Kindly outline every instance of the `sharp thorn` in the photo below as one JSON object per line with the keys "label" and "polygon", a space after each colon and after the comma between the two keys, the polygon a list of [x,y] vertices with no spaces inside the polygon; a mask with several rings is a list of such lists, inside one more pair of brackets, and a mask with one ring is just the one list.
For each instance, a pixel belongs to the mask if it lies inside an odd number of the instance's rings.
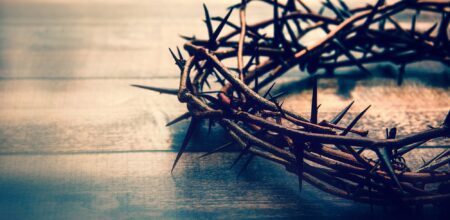
{"label": "sharp thorn", "polygon": [[390,161],[391,159],[389,156],[388,149],[387,151],[386,147],[376,147],[375,150],[380,160],[384,166],[387,173],[388,173],[395,183],[400,190],[403,191],[403,190],[399,181],[396,174],[395,174],[394,170]]}
{"label": "sharp thorn", "polygon": [[166,126],[170,126],[179,122],[185,119],[187,119],[191,117],[191,114],[188,112],[187,112],[183,114],[174,119],[166,124]]}
{"label": "sharp thorn", "polygon": [[200,156],[199,158],[202,158],[218,152],[223,150],[233,145],[234,143],[234,141],[230,142],[229,142],[214,149],[213,150],[206,153]]}
{"label": "sharp thorn", "polygon": [[137,85],[133,84],[129,86],[131,86],[143,89],[154,91],[161,93],[174,95],[178,95],[178,90],[176,89],[171,89],[161,88],[149,86]]}
{"label": "sharp thorn", "polygon": [[277,94],[272,96],[272,99],[275,100],[287,94],[287,92],[285,91],[281,91],[283,92],[277,93]]}
{"label": "sharp thorn", "polygon": [[340,122],[340,121],[345,115],[354,103],[356,101],[353,101],[347,106],[330,121],[331,124],[335,124],[335,125]]}
{"label": "sharp thorn", "polygon": [[438,23],[433,23],[435,24],[426,31],[421,35],[426,38],[427,37],[429,37],[436,27],[437,27]]}
{"label": "sharp thorn", "polygon": [[312,100],[311,105],[311,115],[310,122],[314,124],[317,124],[318,118],[317,101],[317,78],[314,77],[313,82]]}
{"label": "sharp thorn", "polygon": [[427,162],[426,162],[417,170],[420,171],[426,169],[427,167],[435,161],[437,161],[446,156],[450,153],[450,149],[444,149],[442,152],[437,155]]}
{"label": "sharp thorn", "polygon": [[178,63],[178,59],[174,53],[171,48],[169,48],[170,54],[171,52],[172,57],[176,62],[177,65]]}
{"label": "sharp thorn", "polygon": [[196,37],[195,36],[189,37],[184,35],[180,35],[178,36],[187,41],[191,41],[196,39]]}
{"label": "sharp thorn", "polygon": [[429,140],[424,140],[426,141],[423,141],[409,145],[403,147],[399,149],[395,155],[393,156],[396,157],[400,157],[412,150],[420,146],[428,141]]}
{"label": "sharp thorn", "polygon": [[172,174],[180,158],[184,152],[189,142],[189,141],[193,134],[197,125],[198,121],[198,119],[194,118],[192,118],[185,136],[184,138],[181,146],[174,161],[171,171]]}
{"label": "sharp thorn", "polygon": [[343,136],[345,136],[356,124],[364,114],[371,106],[370,104],[369,106],[356,116],[352,121],[340,135]]}
{"label": "sharp thorn", "polygon": [[266,95],[269,95],[270,92],[276,83],[274,82],[265,93],[263,96],[264,98],[268,96]]}
{"label": "sharp thorn", "polygon": [[230,9],[229,10],[227,14],[221,22],[217,28],[214,32],[212,37],[211,40],[212,42],[209,43],[215,43],[215,42],[220,34],[222,30],[227,22],[233,10],[233,8],[232,8]]}
{"label": "sharp thorn", "polygon": [[213,33],[211,21],[208,9],[206,5],[207,4],[203,4],[204,11],[205,15],[205,20],[207,27],[209,39],[212,39],[213,35]]}
{"label": "sharp thorn", "polygon": [[179,59],[184,60],[183,56],[181,52],[181,51],[177,45],[177,50],[179,57]]}

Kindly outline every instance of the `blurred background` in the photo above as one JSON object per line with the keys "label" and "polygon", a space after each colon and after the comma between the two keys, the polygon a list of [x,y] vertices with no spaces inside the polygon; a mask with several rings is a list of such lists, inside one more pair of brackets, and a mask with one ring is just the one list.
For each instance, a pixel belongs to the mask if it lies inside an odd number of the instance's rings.
{"label": "blurred background", "polygon": [[[302,194],[298,191],[296,178],[284,173],[284,169],[260,160],[255,161],[241,177],[235,178],[239,169],[228,169],[236,153],[224,153],[201,160],[197,159],[199,153],[227,142],[227,136],[218,128],[208,136],[204,130],[195,134],[193,142],[189,147],[191,154],[185,154],[173,175],[170,174],[170,168],[187,126],[186,121],[170,128],[165,126],[168,121],[185,112],[187,108],[172,97],[134,88],[129,84],[140,84],[171,88],[177,88],[179,72],[167,50],[184,44],[179,34],[202,38],[208,34],[204,25],[202,3],[206,3],[212,16],[225,16],[227,6],[240,1],[201,0],[166,0],[162,1],[116,0],[0,0],[0,219],[18,219],[143,218],[147,217],[172,218],[225,218],[364,217],[371,207],[334,198],[311,187],[306,187]],[[431,62],[422,62],[407,66],[405,82],[399,87],[396,83],[397,67],[387,63],[369,67],[375,77],[363,77],[320,80],[319,89],[320,117],[328,118],[352,100],[356,101],[354,113],[372,103],[371,109],[359,126],[374,128],[370,136],[383,137],[385,127],[397,127],[401,136],[442,122],[450,107],[450,70],[446,66]],[[279,89],[290,91],[285,107],[307,114],[311,94],[305,85],[296,82],[308,74],[295,70],[279,80]],[[254,3],[247,13],[250,24],[270,15],[271,9],[260,3]],[[448,140],[429,142],[421,155],[408,155],[412,157],[429,157],[450,144]],[[427,17],[422,24],[425,30],[440,18]],[[380,208],[370,215],[382,217],[387,213]],[[375,1],[347,1],[350,6]],[[311,7],[318,8],[320,3],[312,0]],[[357,74],[357,69],[339,70]],[[390,210],[389,215],[398,214],[399,210]],[[239,16],[234,12],[232,20],[237,21]],[[431,208],[427,215],[437,214]]]}

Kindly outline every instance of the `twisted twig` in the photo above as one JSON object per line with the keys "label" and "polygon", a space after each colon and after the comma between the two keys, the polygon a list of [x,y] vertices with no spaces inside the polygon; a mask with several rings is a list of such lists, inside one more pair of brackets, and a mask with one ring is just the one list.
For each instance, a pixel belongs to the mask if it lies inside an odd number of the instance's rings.
{"label": "twisted twig", "polygon": [[[310,119],[285,109],[270,92],[272,87],[263,95],[259,95],[259,89],[273,81],[294,66],[313,74],[323,69],[330,75],[335,69],[345,66],[355,66],[367,73],[364,64],[376,62],[390,62],[400,65],[399,84],[404,74],[405,65],[422,60],[431,60],[450,65],[450,50],[447,32],[450,16],[450,2],[434,0],[402,1],[392,4],[386,4],[381,0],[374,5],[351,9],[341,0],[338,6],[327,0],[318,14],[311,10],[304,2],[288,0],[285,5],[276,1],[262,0],[274,9],[273,18],[254,24],[247,24],[245,10],[252,1],[244,1],[240,4],[233,6],[225,17],[211,19],[205,5],[206,22],[209,36],[208,40],[189,39],[183,48],[191,55],[186,61],[178,50],[178,56],[171,52],[181,72],[179,90],[174,90],[143,86],[138,87],[178,96],[179,101],[187,104],[189,111],[168,124],[172,124],[187,118],[192,118],[185,138],[174,163],[173,169],[184,151],[193,132],[200,120],[205,119],[219,124],[229,132],[234,142],[243,147],[238,159],[247,153],[261,157],[285,166],[287,171],[298,174],[300,186],[303,180],[331,194],[358,201],[376,204],[413,204],[436,203],[450,200],[449,172],[439,169],[450,162],[450,153],[446,150],[415,171],[410,171],[402,156],[429,140],[450,135],[450,114],[444,121],[442,126],[402,137],[397,139],[395,128],[387,130],[386,140],[367,137],[368,132],[353,128],[368,108],[356,116],[348,126],[337,125],[350,108],[353,102],[331,120],[318,121],[317,86],[314,85]],[[441,15],[441,21],[423,32],[416,28],[416,15],[412,15],[410,28],[396,22],[394,16],[412,9],[418,13],[425,11]],[[304,45],[303,37],[313,31],[323,31],[326,35],[313,44]],[[206,85],[211,76],[223,85],[221,91],[204,91]],[[240,24],[236,25],[228,21],[233,8],[239,8]],[[225,66],[221,60],[237,57],[237,69]],[[378,159],[373,160],[362,155],[363,150],[375,151]],[[218,37],[225,25],[233,30],[229,33]],[[224,149],[233,144],[227,144],[211,151],[207,155]],[[263,32],[269,27],[273,27],[273,37]],[[217,29],[213,31],[212,20],[220,21]],[[330,10],[331,16],[322,15],[323,10]],[[250,56],[249,62],[244,65],[244,56]],[[311,77],[317,80],[318,74]],[[251,156],[244,167],[252,160]],[[347,137],[348,132],[355,134]]]}

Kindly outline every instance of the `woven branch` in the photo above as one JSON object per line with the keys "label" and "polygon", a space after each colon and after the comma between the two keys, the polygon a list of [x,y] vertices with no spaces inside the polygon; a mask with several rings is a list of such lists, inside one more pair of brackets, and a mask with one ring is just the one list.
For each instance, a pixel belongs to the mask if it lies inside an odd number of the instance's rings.
{"label": "woven branch", "polygon": [[[341,0],[338,5],[326,0],[319,12],[312,11],[302,0],[289,0],[283,3],[277,1],[261,0],[273,9],[273,17],[255,24],[246,24],[246,9],[254,0],[231,6],[226,16],[210,18],[208,9],[204,6],[209,39],[184,38],[188,40],[184,47],[190,58],[184,59],[181,50],[176,54],[170,50],[181,73],[179,89],[165,89],[148,86],[133,85],[138,87],[177,96],[180,102],[186,103],[189,111],[167,124],[169,125],[191,118],[187,133],[173,165],[172,171],[185,150],[191,136],[201,120],[209,120],[210,125],[217,123],[229,133],[234,141],[209,152],[204,156],[226,149],[234,143],[238,144],[242,150],[236,162],[245,154],[251,154],[243,169],[257,156],[284,166],[286,170],[298,176],[300,189],[303,181],[331,194],[352,200],[374,204],[419,204],[449,202],[450,198],[450,176],[447,165],[450,161],[450,150],[446,149],[441,153],[418,169],[413,171],[408,166],[403,156],[430,140],[450,137],[450,113],[444,120],[441,126],[401,137],[396,137],[396,128],[388,129],[384,140],[368,137],[368,131],[353,128],[370,106],[360,113],[346,126],[337,125],[352,106],[353,102],[332,119],[318,121],[317,80],[324,76],[332,76],[338,67],[356,67],[366,74],[371,72],[364,65],[370,63],[390,62],[400,66],[398,82],[402,82],[406,64],[424,60],[436,61],[450,66],[450,47],[448,35],[450,12],[450,2],[432,0],[404,1],[388,4],[381,0],[374,5],[351,9]],[[277,99],[284,94],[271,95],[273,84],[264,95],[259,90],[296,66],[308,72],[314,84],[310,119],[283,108]],[[442,19],[427,30],[419,30],[416,26],[416,18],[421,13],[431,13]],[[307,46],[302,41],[307,34],[314,31],[322,31],[326,35],[315,43]],[[416,10],[407,25],[396,21],[396,17]],[[228,21],[234,8],[239,10],[239,25]],[[209,91],[211,78],[223,86],[219,91]],[[226,59],[236,59],[237,67],[230,67],[222,63]],[[378,159],[365,157],[362,151],[374,151]],[[232,30],[226,34],[221,33],[225,26]],[[212,21],[220,22],[214,30]],[[324,15],[323,11],[328,11],[330,15]],[[244,56],[250,57],[245,63]]]}

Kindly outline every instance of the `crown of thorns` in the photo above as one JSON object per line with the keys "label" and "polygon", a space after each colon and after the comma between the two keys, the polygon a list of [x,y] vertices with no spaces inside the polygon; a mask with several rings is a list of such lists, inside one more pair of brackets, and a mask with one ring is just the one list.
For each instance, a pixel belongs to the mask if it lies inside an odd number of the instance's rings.
{"label": "crown of thorns", "polygon": [[[190,58],[184,59],[179,48],[177,54],[169,50],[181,72],[179,89],[167,89],[137,85],[133,86],[178,96],[179,101],[187,104],[188,111],[167,124],[171,125],[185,119],[191,119],[185,138],[173,164],[172,171],[182,155],[197,125],[203,120],[209,120],[210,126],[216,123],[223,127],[232,137],[232,142],[212,150],[203,156],[220,151],[234,144],[241,146],[241,152],[235,162],[245,154],[250,154],[243,169],[257,156],[284,166],[287,171],[298,175],[300,190],[303,180],[331,194],[352,200],[374,204],[419,204],[448,202],[450,198],[450,175],[446,166],[450,161],[450,150],[446,149],[414,171],[409,168],[403,156],[430,140],[450,137],[450,115],[446,117],[441,126],[396,138],[396,128],[386,129],[386,140],[367,137],[368,131],[353,128],[370,106],[357,115],[347,126],[337,125],[352,106],[353,101],[332,119],[318,121],[317,79],[322,76],[332,76],[337,68],[353,66],[366,73],[370,71],[363,66],[368,63],[389,62],[399,66],[398,82],[401,83],[407,64],[424,60],[432,60],[450,66],[450,46],[448,36],[450,13],[449,1],[425,0],[411,0],[388,4],[381,0],[372,5],[350,8],[342,1],[336,4],[326,0],[317,13],[300,0],[289,0],[284,2],[260,0],[273,8],[273,17],[255,24],[246,24],[246,8],[251,0],[230,7],[225,17],[210,17],[208,10],[204,5],[205,19],[209,40],[184,37],[188,42],[183,46]],[[308,72],[313,85],[310,119],[284,108],[278,99],[283,94],[271,95],[272,84],[265,94],[260,94],[260,89],[269,84],[295,66]],[[431,13],[442,19],[425,30],[417,30],[416,21],[422,13]],[[306,46],[301,42],[306,34],[318,30],[327,33],[314,44]],[[228,20],[234,8],[239,10],[240,24],[235,24]],[[410,21],[406,25],[397,21],[395,16],[408,15]],[[232,58],[237,61],[237,68],[224,65],[223,60]],[[211,79],[222,86],[219,91],[212,91],[210,84]],[[362,151],[373,151],[377,155],[375,159],[364,156]],[[232,30],[226,34],[221,33],[225,26]],[[218,22],[217,28],[213,28],[212,21]]]}

